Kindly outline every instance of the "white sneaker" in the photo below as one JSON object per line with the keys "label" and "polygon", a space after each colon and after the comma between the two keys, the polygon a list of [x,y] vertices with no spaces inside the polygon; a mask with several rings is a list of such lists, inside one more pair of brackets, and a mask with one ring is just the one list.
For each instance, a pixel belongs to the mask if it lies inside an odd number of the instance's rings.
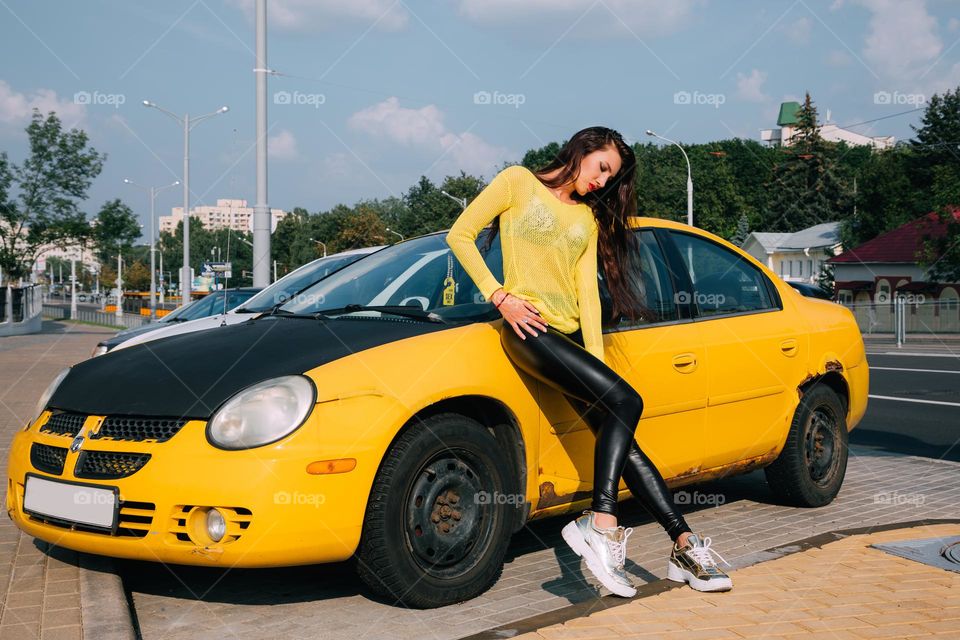
{"label": "white sneaker", "polygon": [[562,530],[562,537],[576,554],[584,559],[588,568],[601,583],[605,587],[615,594],[624,597],[631,597],[636,594],[636,590],[624,570],[627,539],[634,529],[620,527],[605,529],[599,529],[594,525],[595,513],[588,510],[581,516],[566,525]]}
{"label": "white sneaker", "polygon": [[707,537],[701,538],[695,534],[691,534],[688,538],[687,543],[684,547],[678,547],[675,543],[668,562],[667,579],[678,582],[687,582],[694,590],[711,592],[718,591],[727,591],[732,589],[732,581],[728,575],[719,569],[711,554],[715,555],[725,564],[729,565],[718,552],[711,548],[711,538]]}

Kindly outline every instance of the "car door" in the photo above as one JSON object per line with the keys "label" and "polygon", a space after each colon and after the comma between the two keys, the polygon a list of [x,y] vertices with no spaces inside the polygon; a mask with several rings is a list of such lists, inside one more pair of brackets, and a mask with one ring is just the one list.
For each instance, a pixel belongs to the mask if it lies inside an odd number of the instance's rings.
{"label": "car door", "polygon": [[667,253],[682,264],[689,281],[687,289],[679,294],[684,303],[690,305],[697,326],[701,328],[705,348],[708,385],[708,403],[706,414],[704,469],[733,463],[765,454],[782,443],[798,399],[797,388],[804,378],[808,348],[806,329],[790,304],[786,310],[776,288],[765,273],[745,256],[708,238],[677,230],[669,230],[673,246]]}
{"label": "car door", "polygon": [[[653,314],[646,319],[633,322],[625,319],[604,323],[605,361],[638,391],[644,400],[644,410],[636,432],[636,441],[666,478],[697,472],[702,462],[702,436],[705,420],[707,380],[702,364],[704,357],[699,325],[693,322],[684,306],[676,304],[674,278],[654,232],[648,228],[634,231],[640,258],[640,276],[631,277],[632,286]],[[541,432],[540,467],[542,474],[556,484],[557,493],[578,493],[585,498],[592,486],[594,436],[586,421],[601,419],[601,414],[575,401],[571,403],[563,395],[546,385],[540,385],[540,403],[545,415]],[[601,278],[600,286],[604,318],[609,318],[610,299],[605,280]]]}

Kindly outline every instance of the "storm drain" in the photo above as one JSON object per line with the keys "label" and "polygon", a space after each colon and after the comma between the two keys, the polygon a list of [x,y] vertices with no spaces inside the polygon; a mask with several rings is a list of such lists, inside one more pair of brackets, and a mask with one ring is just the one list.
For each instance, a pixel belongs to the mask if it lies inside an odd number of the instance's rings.
{"label": "storm drain", "polygon": [[902,541],[894,543],[874,544],[872,547],[890,554],[925,564],[929,566],[960,573],[960,536],[948,538],[934,538]]}

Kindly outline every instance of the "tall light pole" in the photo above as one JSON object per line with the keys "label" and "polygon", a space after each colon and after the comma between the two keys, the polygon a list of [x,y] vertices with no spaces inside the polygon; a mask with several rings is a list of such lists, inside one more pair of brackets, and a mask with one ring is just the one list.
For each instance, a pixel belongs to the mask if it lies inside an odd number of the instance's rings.
{"label": "tall light pole", "polygon": [[440,192],[447,197],[455,201],[461,205],[462,209],[465,209],[467,206],[467,198],[465,197],[461,198],[454,196],[450,194],[445,191],[441,190]]}
{"label": "tall light pole", "polygon": [[125,183],[148,192],[150,200],[150,295],[149,300],[150,316],[151,322],[156,322],[156,289],[155,240],[155,204],[156,194],[164,189],[173,187],[179,185],[181,181],[176,181],[170,184],[159,187],[150,186],[146,187],[130,180],[125,178]]}
{"label": "tall light pole", "polygon": [[689,159],[685,151],[681,145],[675,141],[659,135],[648,129],[645,133],[649,136],[655,137],[670,143],[678,147],[683,155],[687,165],[687,224],[693,227],[693,185],[691,167]]}
{"label": "tall light pole", "polygon": [[323,246],[323,257],[327,257],[327,251],[325,243],[321,241],[310,238],[311,241],[317,244],[319,244]]}
{"label": "tall light pole", "polygon": [[397,232],[390,229],[391,228],[386,228],[386,231],[394,234],[400,237],[401,242],[402,241],[404,240],[404,236],[401,234]]}
{"label": "tall light pole", "polygon": [[224,106],[213,112],[193,118],[186,114],[181,117],[168,110],[144,99],[143,105],[157,109],[172,118],[183,127],[183,142],[184,150],[182,183],[183,183],[183,263],[181,277],[182,297],[180,302],[184,304],[190,301],[192,281],[190,276],[189,255],[189,218],[190,214],[189,203],[189,137],[191,129],[201,121],[226,112],[230,109]]}
{"label": "tall light pole", "polygon": [[267,200],[267,74],[271,72],[267,66],[266,0],[256,0],[255,13],[255,41],[256,57],[254,70],[256,81],[256,197],[253,215],[253,287],[267,287],[270,283],[271,212]]}

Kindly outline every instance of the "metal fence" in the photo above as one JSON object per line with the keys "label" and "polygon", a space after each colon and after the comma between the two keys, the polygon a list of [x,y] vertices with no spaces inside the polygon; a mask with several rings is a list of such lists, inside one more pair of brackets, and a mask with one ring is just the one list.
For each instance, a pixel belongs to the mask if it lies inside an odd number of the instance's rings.
{"label": "metal fence", "polygon": [[954,299],[933,301],[929,300],[918,300],[906,295],[887,302],[845,304],[853,313],[863,334],[892,334],[902,340],[911,334],[917,335],[944,334],[960,334],[960,301]]}
{"label": "metal fence", "polygon": [[[114,313],[108,313],[93,309],[85,308],[78,308],[76,320],[117,327],[118,329],[138,327],[149,322],[149,317],[131,314],[123,314],[120,318]],[[44,304],[43,309],[44,317],[55,320],[70,319],[70,308]]]}

